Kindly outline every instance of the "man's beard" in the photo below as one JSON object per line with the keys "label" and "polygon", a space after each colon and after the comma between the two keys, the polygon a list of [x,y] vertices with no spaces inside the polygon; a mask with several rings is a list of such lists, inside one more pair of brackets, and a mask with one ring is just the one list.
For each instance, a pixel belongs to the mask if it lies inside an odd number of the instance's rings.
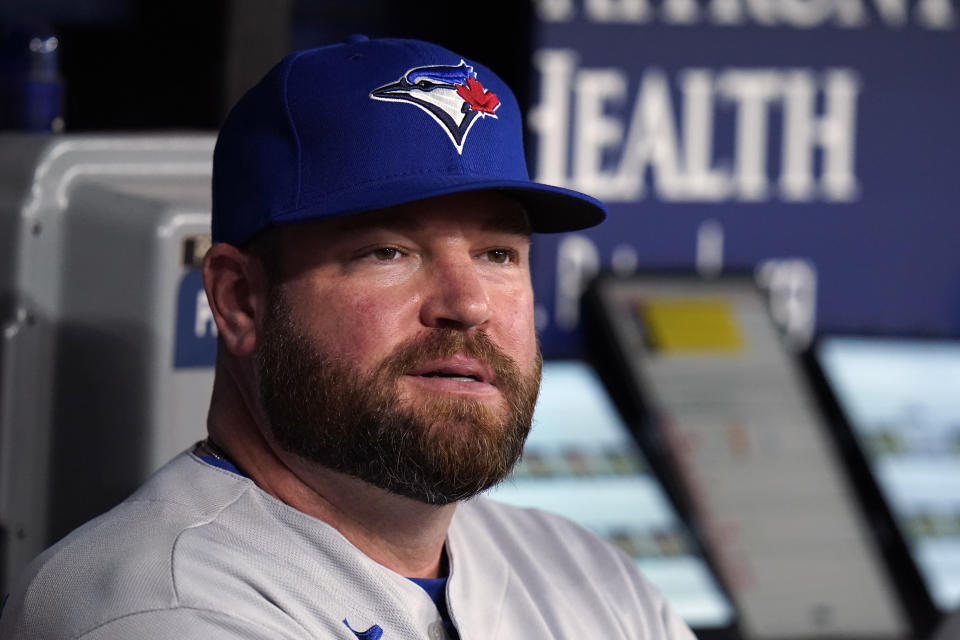
{"label": "man's beard", "polygon": [[[321,352],[293,321],[278,286],[274,287],[257,356],[261,399],[275,440],[284,450],[306,460],[362,480],[381,488],[428,504],[443,505],[474,496],[505,478],[519,459],[529,430],[540,381],[541,361],[539,351],[533,369],[525,373],[483,333],[441,328],[402,344],[373,371],[366,372]],[[399,384],[402,377],[424,363],[462,353],[490,366],[503,401],[496,406],[479,400],[437,392],[431,397],[402,402]]]}

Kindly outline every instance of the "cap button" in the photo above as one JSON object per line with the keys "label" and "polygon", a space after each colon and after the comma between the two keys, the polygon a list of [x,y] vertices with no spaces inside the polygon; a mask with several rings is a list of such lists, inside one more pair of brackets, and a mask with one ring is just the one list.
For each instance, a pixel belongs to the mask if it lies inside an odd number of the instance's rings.
{"label": "cap button", "polygon": [[351,44],[367,41],[370,40],[368,36],[361,34],[356,34],[346,37],[346,43]]}

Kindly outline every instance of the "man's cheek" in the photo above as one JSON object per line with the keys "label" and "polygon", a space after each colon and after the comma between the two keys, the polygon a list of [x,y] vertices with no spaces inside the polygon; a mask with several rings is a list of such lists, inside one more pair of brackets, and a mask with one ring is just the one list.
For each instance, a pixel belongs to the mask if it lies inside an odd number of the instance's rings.
{"label": "man's cheek", "polygon": [[391,346],[397,344],[403,337],[396,323],[387,321],[373,310],[369,312],[362,310],[358,313],[343,313],[336,316],[335,324],[327,330],[324,342],[330,345],[332,353],[349,360],[351,364],[363,369],[381,361],[391,353]]}
{"label": "man's cheek", "polygon": [[536,352],[536,335],[532,302],[523,301],[504,312],[500,323],[503,328],[500,342],[504,351],[512,358],[520,362],[534,359]]}

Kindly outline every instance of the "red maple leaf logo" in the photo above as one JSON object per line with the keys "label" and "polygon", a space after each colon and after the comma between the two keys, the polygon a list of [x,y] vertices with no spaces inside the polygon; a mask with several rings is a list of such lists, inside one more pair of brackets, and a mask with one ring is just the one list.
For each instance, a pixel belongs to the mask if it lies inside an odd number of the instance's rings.
{"label": "red maple leaf logo", "polygon": [[467,77],[467,86],[457,84],[457,94],[469,104],[472,110],[484,113],[494,114],[495,110],[499,106],[500,102],[496,94],[485,90],[480,82],[471,76]]}

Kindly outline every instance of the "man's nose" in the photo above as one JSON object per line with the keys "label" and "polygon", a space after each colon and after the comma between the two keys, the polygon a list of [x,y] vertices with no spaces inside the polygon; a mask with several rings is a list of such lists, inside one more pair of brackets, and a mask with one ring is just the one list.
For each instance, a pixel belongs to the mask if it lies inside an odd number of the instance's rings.
{"label": "man's nose", "polygon": [[421,322],[426,326],[433,328],[449,328],[466,329],[483,325],[490,319],[490,302],[487,287],[470,255],[454,257],[446,257],[433,261],[427,269],[428,284],[421,309]]}

